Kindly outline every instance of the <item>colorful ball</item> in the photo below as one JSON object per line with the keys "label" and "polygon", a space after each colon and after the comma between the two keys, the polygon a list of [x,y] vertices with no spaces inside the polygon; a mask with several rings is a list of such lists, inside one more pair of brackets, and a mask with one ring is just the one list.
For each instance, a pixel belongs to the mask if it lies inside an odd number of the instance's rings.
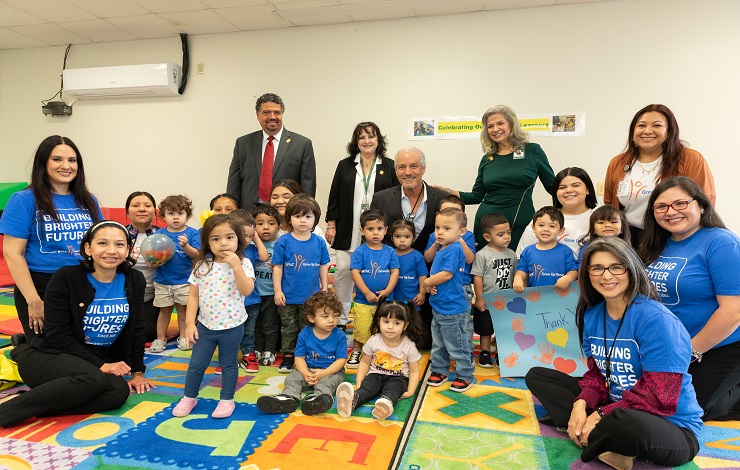
{"label": "colorful ball", "polygon": [[155,233],[145,238],[140,247],[140,253],[148,263],[153,264],[169,261],[174,255],[176,248],[175,244],[171,238],[165,235]]}

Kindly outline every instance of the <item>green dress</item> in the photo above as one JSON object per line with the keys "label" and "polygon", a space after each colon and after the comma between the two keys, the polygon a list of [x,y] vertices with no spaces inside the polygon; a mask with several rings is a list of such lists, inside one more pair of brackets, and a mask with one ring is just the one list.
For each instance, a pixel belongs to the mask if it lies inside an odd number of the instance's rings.
{"label": "green dress", "polygon": [[532,193],[538,177],[547,191],[551,193],[554,173],[542,148],[537,143],[526,143],[523,158],[515,158],[515,153],[490,156],[484,155],[480,163],[477,177],[471,192],[460,192],[460,197],[465,204],[480,204],[475,217],[474,232],[478,251],[488,244],[483,238],[480,223],[482,218],[491,213],[501,213],[509,220],[512,231],[512,238],[509,246],[515,249],[524,230],[531,221],[534,211]]}

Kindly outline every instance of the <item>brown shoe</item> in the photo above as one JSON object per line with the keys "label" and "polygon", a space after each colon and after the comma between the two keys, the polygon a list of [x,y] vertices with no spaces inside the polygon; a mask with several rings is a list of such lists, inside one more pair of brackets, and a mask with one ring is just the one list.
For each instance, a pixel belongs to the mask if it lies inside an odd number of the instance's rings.
{"label": "brown shoe", "polygon": [[614,452],[604,452],[598,456],[599,460],[612,467],[618,470],[631,470],[633,467],[634,457],[625,456]]}

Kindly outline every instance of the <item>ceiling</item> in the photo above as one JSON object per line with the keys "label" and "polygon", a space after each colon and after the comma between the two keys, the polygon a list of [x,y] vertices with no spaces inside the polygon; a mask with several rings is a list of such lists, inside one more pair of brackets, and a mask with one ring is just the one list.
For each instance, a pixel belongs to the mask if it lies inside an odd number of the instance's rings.
{"label": "ceiling", "polygon": [[196,35],[369,21],[414,17],[451,15],[477,11],[515,9],[578,3],[591,3],[610,0],[328,0],[0,0],[0,49],[11,49],[175,37],[182,33]]}

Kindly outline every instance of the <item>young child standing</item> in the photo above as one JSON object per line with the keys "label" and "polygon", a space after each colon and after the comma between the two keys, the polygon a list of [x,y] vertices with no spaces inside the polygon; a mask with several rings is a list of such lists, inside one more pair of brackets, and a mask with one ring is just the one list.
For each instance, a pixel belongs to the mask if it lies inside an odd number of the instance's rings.
{"label": "young child standing", "polygon": [[[247,319],[244,325],[244,335],[240,345],[242,356],[239,366],[248,373],[253,374],[259,372],[259,359],[255,352],[255,326],[258,320],[261,297],[257,289],[254,289],[250,295],[245,298],[244,304],[247,315]],[[269,260],[269,254],[259,237],[255,237],[256,223],[250,212],[244,209],[235,209],[229,215],[236,218],[237,222],[242,228],[246,245],[244,256],[255,266],[260,261],[265,262]],[[221,372],[218,367],[216,373]]]}
{"label": "young child standing", "polygon": [[[256,403],[259,410],[266,413],[293,413],[300,405],[303,415],[313,415],[325,412],[333,406],[334,401],[333,396],[344,377],[344,365],[347,357],[346,336],[342,330],[336,327],[342,310],[342,305],[333,293],[321,292],[312,295],[305,301],[305,311],[307,319],[312,325],[304,328],[298,335],[295,351],[295,369],[285,379],[283,392],[279,395],[259,397]],[[312,393],[301,402],[302,391],[313,388]]]}
{"label": "young child standing", "polygon": [[300,327],[307,326],[303,305],[310,296],[319,291],[326,292],[328,287],[328,264],[330,260],[326,242],[312,232],[318,221],[321,213],[318,203],[311,197],[304,194],[296,194],[289,201],[285,209],[288,233],[278,239],[275,245],[272,261],[273,267],[274,301],[277,306],[281,321],[282,349],[283,358],[278,372],[288,373],[293,369],[296,340]]}
{"label": "young child standing", "polygon": [[280,317],[274,299],[274,288],[271,261],[274,251],[274,246],[279,236],[280,218],[279,212],[272,206],[265,204],[257,204],[252,211],[256,226],[256,235],[260,239],[268,254],[268,261],[258,261],[255,266],[256,282],[256,288],[261,298],[258,319],[255,329],[255,350],[261,353],[260,365],[269,366],[275,364],[277,347],[280,329]]}
{"label": "young child standing", "polygon": [[359,365],[363,344],[370,338],[370,328],[379,297],[388,297],[393,291],[398,280],[400,264],[394,249],[382,243],[387,231],[386,215],[381,211],[372,209],[362,213],[360,217],[360,232],[365,241],[352,253],[350,267],[352,279],[355,285],[354,312],[353,350],[347,363],[347,368],[356,369]]}
{"label": "young child standing", "polygon": [[431,296],[429,301],[432,307],[432,331],[431,374],[427,381],[429,386],[439,386],[446,381],[451,359],[455,361],[455,378],[450,387],[450,391],[463,392],[472,388],[474,367],[471,360],[472,350],[472,322],[469,314],[470,304],[463,288],[464,282],[463,275],[465,264],[465,255],[459,239],[466,232],[467,218],[463,211],[453,208],[446,208],[437,213],[435,221],[435,231],[437,243],[441,246],[434,258],[429,277],[423,282]]}
{"label": "young child standing", "polygon": [[157,338],[152,343],[149,349],[150,353],[161,353],[166,348],[166,335],[173,309],[177,309],[179,332],[177,347],[182,350],[190,349],[185,338],[185,332],[186,324],[185,320],[189,289],[188,279],[192,270],[192,260],[198,257],[200,245],[198,231],[186,225],[188,220],[192,217],[193,209],[192,201],[184,195],[173,195],[165,198],[159,205],[160,213],[168,226],[157,231],[157,234],[165,235],[171,238],[175,244],[176,251],[171,259],[162,265],[157,266],[153,281],[155,292],[153,305],[160,308],[157,324]]}
{"label": "young child standing", "polygon": [[515,252],[508,248],[511,238],[511,229],[508,220],[502,214],[492,213],[483,217],[481,221],[481,228],[484,238],[488,244],[476,253],[476,257],[471,270],[473,277],[473,285],[476,298],[473,313],[473,320],[474,332],[480,335],[480,345],[481,349],[478,361],[479,366],[485,368],[492,368],[494,361],[491,352],[492,337],[494,330],[490,314],[482,295],[488,293],[511,288],[516,271],[517,259]]}
{"label": "young child standing", "polygon": [[419,360],[421,356],[415,345],[422,340],[423,333],[419,317],[408,301],[380,301],[371,325],[372,335],[363,347],[363,355],[356,377],[356,390],[350,382],[344,382],[337,388],[337,406],[338,414],[346,419],[354,410],[378,395],[382,395],[375,403],[372,413],[377,420],[384,420],[392,414],[399,399],[413,396],[418,385],[420,376]]}
{"label": "young child standing", "polygon": [[558,236],[564,232],[564,216],[560,211],[552,206],[546,206],[534,213],[532,228],[539,242],[525,248],[520,257],[513,285],[514,292],[522,293],[525,287],[546,286],[554,285],[557,290],[565,292],[573,280],[577,279],[576,261],[572,250],[565,245],[558,242]]}
{"label": "young child standing", "polygon": [[250,261],[242,256],[246,246],[240,225],[235,219],[224,214],[216,214],[207,219],[201,234],[201,249],[189,280],[190,290],[188,299],[186,337],[189,347],[194,346],[186,376],[184,396],[172,412],[175,417],[186,417],[197,404],[197,397],[204,373],[211,360],[217,346],[219,351],[218,358],[223,374],[219,403],[211,416],[215,418],[225,418],[230,416],[235,408],[233,399],[238,375],[237,357],[239,345],[243,336],[246,313],[243,307],[244,297],[249,295],[254,287],[254,272]]}
{"label": "young child standing", "polygon": [[[473,298],[473,290],[472,286],[473,278],[470,273],[473,261],[474,261],[476,252],[475,238],[474,233],[470,231],[466,231],[459,241],[465,255],[466,264],[462,275],[464,289],[470,304]],[[437,243],[435,233],[431,233],[424,255],[426,263],[432,263],[437,252],[442,246]],[[453,208],[465,211],[465,205],[459,197],[453,195],[449,195],[440,202],[439,211],[448,208]]]}
{"label": "young child standing", "polygon": [[390,233],[399,261],[399,278],[391,297],[396,300],[404,300],[413,303],[417,309],[424,303],[426,292],[423,286],[423,282],[428,276],[428,269],[422,254],[411,247],[415,237],[415,228],[412,222],[404,218],[395,222],[391,227]]}
{"label": "young child standing", "polygon": [[580,268],[582,256],[589,244],[597,238],[618,236],[631,245],[631,236],[628,224],[624,213],[616,207],[611,205],[603,205],[593,210],[589,220],[589,230],[587,236],[580,241],[582,245],[577,256],[576,269]]}

